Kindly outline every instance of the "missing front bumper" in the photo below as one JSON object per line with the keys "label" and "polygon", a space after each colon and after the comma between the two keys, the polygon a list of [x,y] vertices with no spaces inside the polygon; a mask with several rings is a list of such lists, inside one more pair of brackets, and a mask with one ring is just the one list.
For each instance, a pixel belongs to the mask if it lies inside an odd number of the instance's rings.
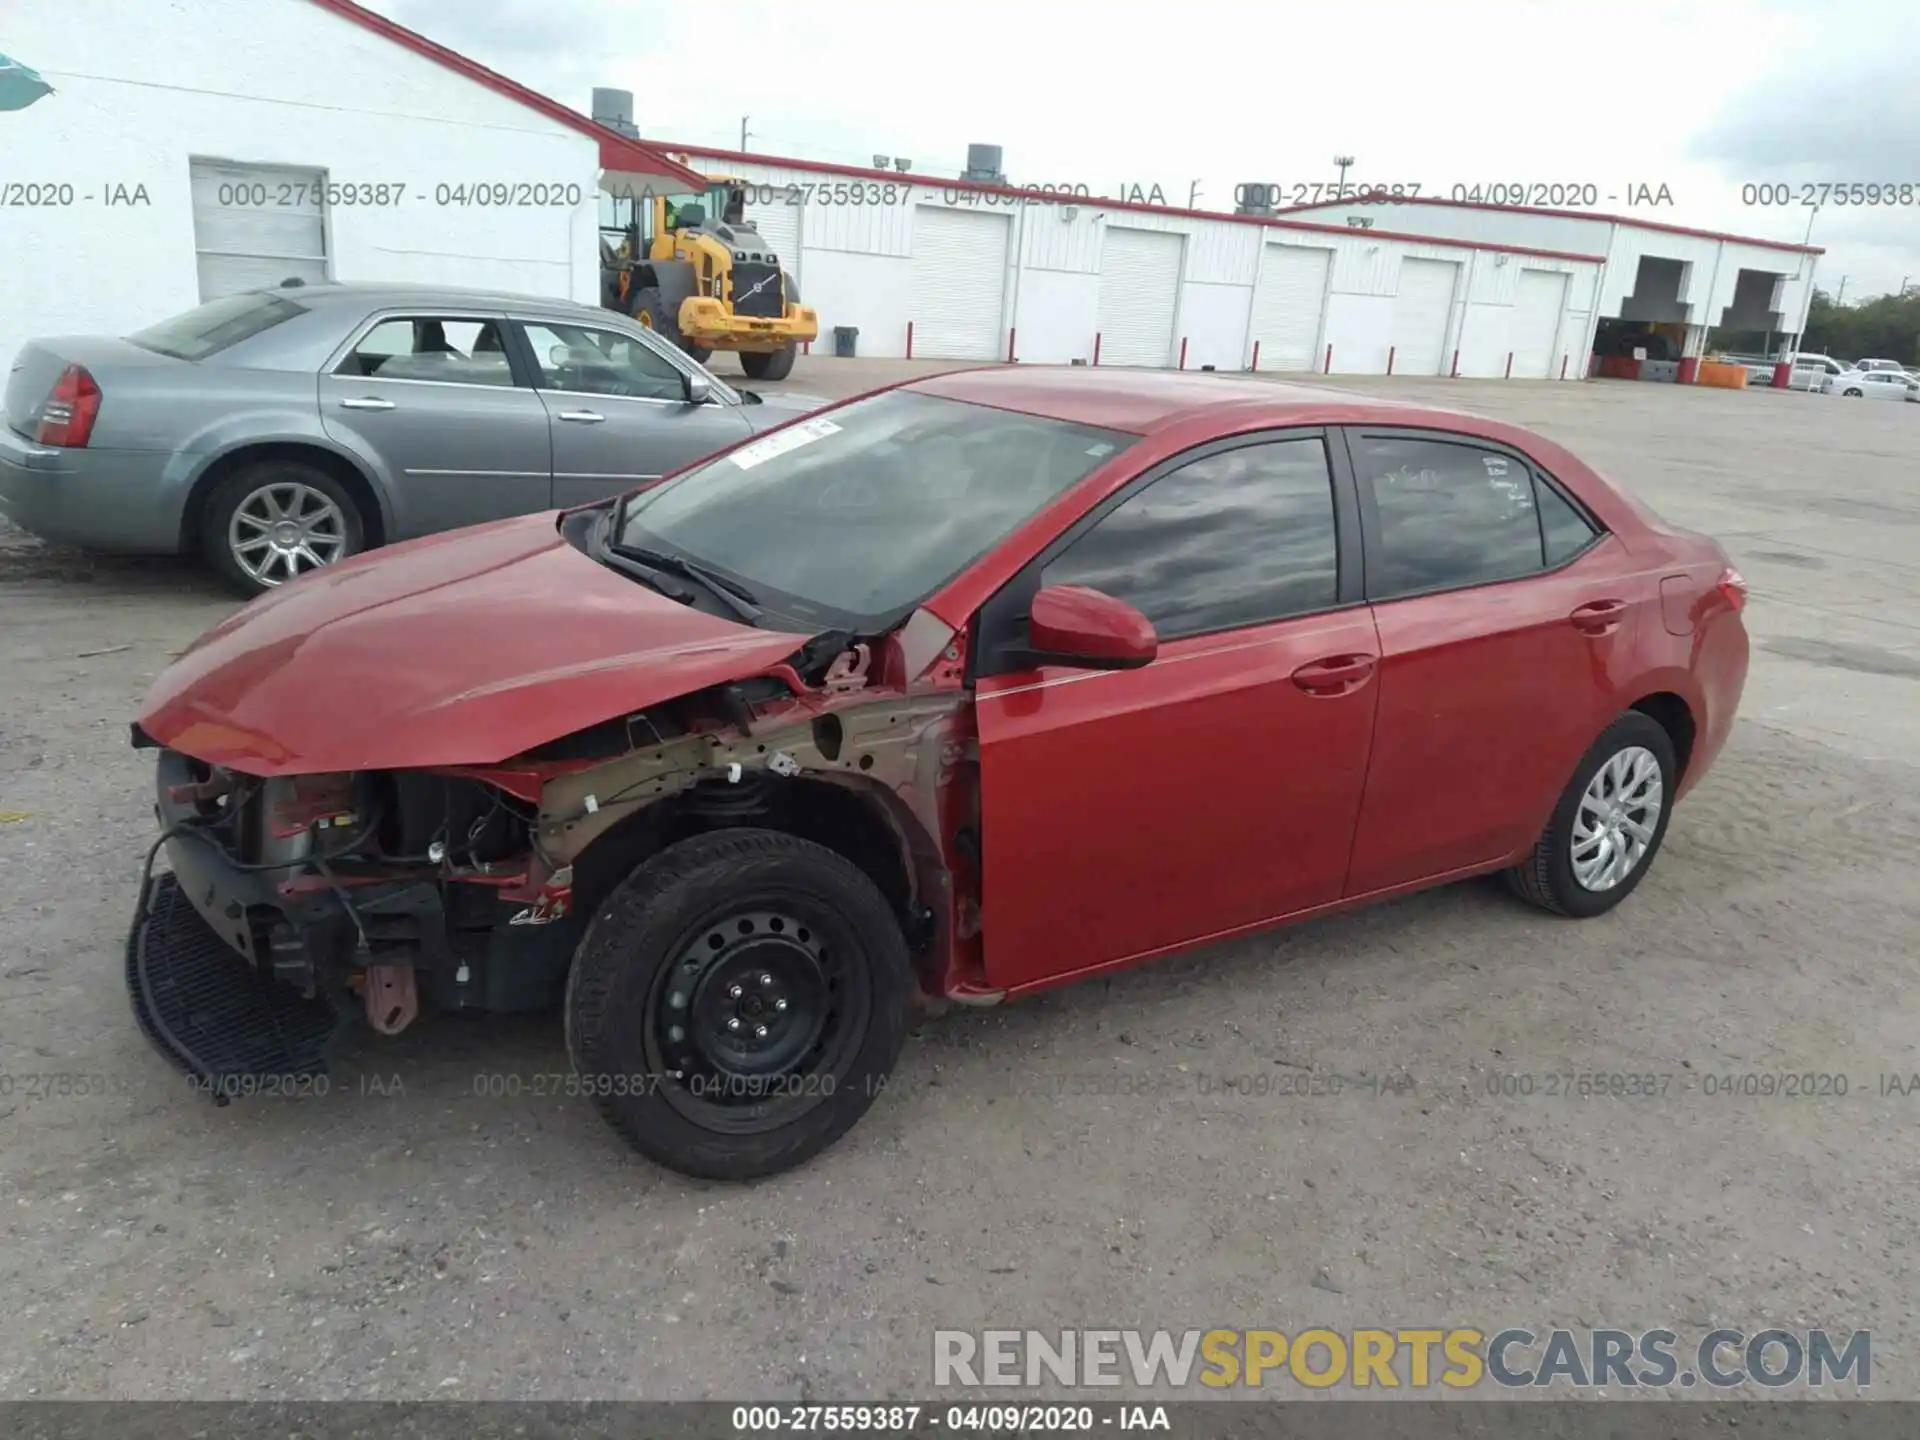
{"label": "missing front bumper", "polygon": [[186,898],[172,874],[158,877],[127,941],[126,976],[134,1013],[141,1030],[167,1060],[199,1090],[223,1104],[236,1095],[302,1092],[299,1083],[327,1073],[330,1046],[340,1027],[340,1017],[326,998],[310,998],[262,973],[228,946]]}

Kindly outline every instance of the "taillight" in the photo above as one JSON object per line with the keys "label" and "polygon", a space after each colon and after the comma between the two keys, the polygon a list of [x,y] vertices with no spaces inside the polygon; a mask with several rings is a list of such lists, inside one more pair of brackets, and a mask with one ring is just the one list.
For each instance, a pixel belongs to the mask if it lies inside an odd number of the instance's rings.
{"label": "taillight", "polygon": [[101,392],[92,375],[81,365],[69,365],[60,375],[41,410],[37,442],[44,445],[77,448],[87,445],[100,408]]}
{"label": "taillight", "polygon": [[1747,583],[1741,573],[1734,567],[1726,566],[1722,572],[1714,587],[1736,613],[1741,611],[1746,603],[1748,592]]}

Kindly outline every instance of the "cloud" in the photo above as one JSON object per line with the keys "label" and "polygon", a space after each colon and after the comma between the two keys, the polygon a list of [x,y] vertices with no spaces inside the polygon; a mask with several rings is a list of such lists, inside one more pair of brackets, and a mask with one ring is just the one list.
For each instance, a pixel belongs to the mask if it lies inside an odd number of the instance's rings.
{"label": "cloud", "polygon": [[1730,94],[1690,143],[1690,153],[1723,169],[1739,181],[1888,181],[1920,183],[1920,19],[1920,11],[1900,4],[1846,12],[1866,24],[1843,25],[1824,12],[1817,21],[1803,16],[1804,28],[1769,71]]}

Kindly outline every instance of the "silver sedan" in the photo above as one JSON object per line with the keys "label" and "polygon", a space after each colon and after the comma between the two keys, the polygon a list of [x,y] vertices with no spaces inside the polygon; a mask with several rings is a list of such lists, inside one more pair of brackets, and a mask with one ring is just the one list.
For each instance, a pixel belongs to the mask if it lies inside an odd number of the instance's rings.
{"label": "silver sedan", "polygon": [[0,514],[39,536],[108,551],[199,553],[241,588],[255,594],[363,549],[449,528],[583,502],[638,486],[824,401],[737,391],[633,321],[604,310],[563,301],[458,289],[332,284],[247,292],[222,298],[123,338],[69,337],[30,341],[12,363],[0,422]]}

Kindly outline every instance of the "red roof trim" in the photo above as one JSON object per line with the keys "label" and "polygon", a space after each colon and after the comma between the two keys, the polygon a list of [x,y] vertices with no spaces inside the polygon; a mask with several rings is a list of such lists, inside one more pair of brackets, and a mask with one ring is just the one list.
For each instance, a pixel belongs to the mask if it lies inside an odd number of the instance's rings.
{"label": "red roof trim", "polygon": [[[1791,252],[1817,255],[1826,253],[1822,247],[1759,238],[1597,211],[1581,211],[1458,200],[1431,195],[1384,202],[1349,202],[1354,204],[1369,203],[1381,204],[1390,209],[1397,205],[1426,205],[1596,221]],[[1340,205],[1339,201],[1324,202],[1288,207],[1275,212],[1280,215],[1312,211],[1323,211]]]}
{"label": "red roof trim", "polygon": [[648,172],[672,176],[692,189],[704,188],[704,177],[670,159],[662,149],[631,139],[452,50],[348,0],[312,0],[316,4],[481,85],[597,140],[602,170]]}
{"label": "red roof trim", "polygon": [[[1603,265],[1605,256],[1532,247],[1449,239],[1377,229],[1357,230],[1352,227],[1210,211],[1093,196],[1050,197],[1046,200],[1109,210],[1118,210],[1346,236],[1359,235],[1467,250],[1480,250]],[[1016,187],[819,161],[663,142],[660,147],[670,154],[718,160],[736,164],[769,165],[928,187],[1016,197],[1038,193]]]}

